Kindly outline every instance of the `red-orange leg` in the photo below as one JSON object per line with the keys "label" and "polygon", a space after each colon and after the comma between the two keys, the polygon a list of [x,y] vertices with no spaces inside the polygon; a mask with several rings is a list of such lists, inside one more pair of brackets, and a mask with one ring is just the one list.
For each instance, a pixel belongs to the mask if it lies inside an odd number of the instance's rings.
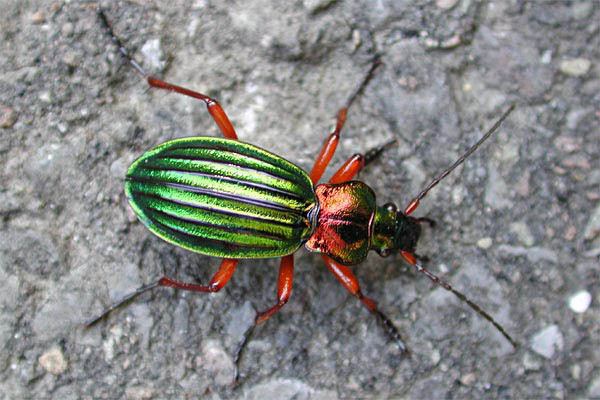
{"label": "red-orange leg", "polygon": [[220,291],[228,282],[231,278],[237,266],[239,260],[235,259],[223,259],[219,268],[212,278],[208,285],[203,285],[181,282],[167,277],[163,277],[157,281],[139,288],[135,291],[129,294],[103,311],[100,315],[87,322],[86,326],[91,326],[98,322],[115,309],[144,293],[159,286],[163,286],[178,289],[197,292],[207,292],[211,293]]}
{"label": "red-orange leg", "polygon": [[324,255],[322,255],[326,265],[329,270],[344,287],[353,295],[358,298],[371,313],[375,315],[390,339],[395,343],[402,352],[408,352],[407,348],[398,330],[390,319],[378,309],[376,301],[362,294],[358,280],[349,267],[343,265]]}
{"label": "red-orange leg", "polygon": [[204,101],[212,117],[224,136],[230,139],[237,139],[237,135],[229,119],[223,109],[215,99],[201,93],[179,86],[169,83],[148,74],[132,57],[119,38],[115,34],[103,11],[99,8],[98,13],[99,19],[113,42],[118,48],[121,55],[135,70],[140,75],[144,78],[151,87],[172,91],[177,93]]}
{"label": "red-orange leg", "polygon": [[338,145],[340,132],[345,123],[347,115],[347,108],[341,108],[338,113],[336,125],[333,132],[330,135],[325,141],[323,146],[317,158],[316,159],[310,174],[311,181],[315,184],[319,181],[332,158]]}
{"label": "red-orange leg", "polygon": [[162,277],[158,282],[158,286],[164,286],[182,290],[198,292],[218,292],[228,283],[236,269],[239,260],[235,259],[223,259],[219,268],[212,278],[208,285],[193,284],[174,280],[168,277]]}
{"label": "red-orange leg", "polygon": [[224,136],[224,137],[237,140],[238,138],[233,126],[225,112],[219,103],[214,99],[201,93],[190,90],[186,88],[169,83],[152,76],[147,76],[146,79],[149,85],[152,87],[172,91],[187,96],[204,101],[207,107],[208,111],[211,115]]}
{"label": "red-orange leg", "polygon": [[346,120],[348,110],[357,97],[362,93],[374,75],[375,71],[381,64],[379,57],[376,57],[373,62],[369,70],[358,87],[349,98],[345,106],[339,110],[337,117],[336,125],[333,131],[326,140],[316,160],[310,173],[310,177],[314,185],[319,181],[332,158],[338,145],[340,132],[344,125]]}
{"label": "red-orange leg", "polygon": [[355,154],[346,161],[330,179],[328,183],[340,183],[345,182],[351,180],[361,171],[365,164],[364,160],[364,156],[360,153]]}
{"label": "red-orange leg", "polygon": [[293,255],[289,255],[281,258],[278,281],[277,304],[266,310],[257,314],[256,321],[256,325],[264,322],[281,309],[288,301],[291,295],[293,280],[294,264]]}

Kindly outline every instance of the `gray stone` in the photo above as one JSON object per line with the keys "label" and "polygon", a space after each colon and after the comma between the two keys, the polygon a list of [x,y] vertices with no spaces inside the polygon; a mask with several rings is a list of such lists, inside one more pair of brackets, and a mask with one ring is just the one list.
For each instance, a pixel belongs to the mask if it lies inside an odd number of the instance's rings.
{"label": "gray stone", "polygon": [[597,375],[591,382],[588,388],[588,392],[587,392],[590,399],[595,399],[600,398],[600,375]]}
{"label": "gray stone", "polygon": [[248,389],[244,394],[244,400],[276,399],[289,400],[309,400],[313,399],[317,400],[335,400],[339,398],[335,393],[330,391],[316,390],[303,382],[295,379],[284,379],[280,378],[269,381],[263,382]]}
{"label": "gray stone", "polygon": [[146,41],[142,47],[141,52],[143,56],[146,63],[148,63],[152,71],[157,71],[159,72],[163,70],[166,64],[164,57],[162,52],[160,39],[153,39]]}
{"label": "gray stone", "polygon": [[496,166],[489,166],[489,174],[485,191],[485,198],[486,204],[495,209],[504,209],[509,207],[513,204],[510,198],[508,186],[497,170]]}
{"label": "gray stone", "polygon": [[197,362],[197,367],[200,368],[209,373],[212,379],[212,383],[217,386],[226,386],[232,384],[234,381],[235,366],[231,357],[223,348],[220,343],[214,340],[208,340],[203,345],[201,355]]}
{"label": "gray stone", "polygon": [[557,263],[557,254],[554,250],[540,247],[534,247],[526,248],[518,246],[500,245],[498,248],[499,253],[515,256],[526,256],[529,261],[536,263],[536,262],[545,261],[553,263]]}
{"label": "gray stone", "polygon": [[254,325],[256,314],[256,312],[250,301],[245,301],[242,307],[232,310],[227,317],[228,322],[225,329],[226,337],[226,342],[231,344],[231,346],[236,347],[241,343],[248,332]]}
{"label": "gray stone", "polygon": [[[497,132],[457,169],[428,193],[413,216],[435,219],[435,229],[424,224],[416,252],[431,259],[425,265],[480,305],[524,345],[514,350],[491,325],[452,295],[403,263],[398,253],[383,259],[373,252],[364,263],[351,267],[363,290],[397,326],[413,356],[401,357],[373,316],[330,273],[319,256],[300,249],[295,255],[294,287],[289,303],[267,322],[248,332],[254,310],[273,305],[277,283],[278,260],[243,260],[229,284],[216,296],[159,288],[144,294],[88,329],[82,323],[130,291],[164,274],[188,282],[208,282],[219,261],[174,246],[152,235],[133,215],[122,188],[127,168],[144,151],[170,139],[194,135],[220,135],[203,101],[149,88],[125,62],[99,22],[95,9],[73,2],[3,1],[0,16],[0,105],[13,111],[0,111],[0,299],[0,391],[5,398],[178,398],[237,399],[253,393],[283,394],[305,398],[561,398],[598,397],[599,338],[596,317],[600,236],[594,223],[599,197],[598,95],[599,94],[597,30],[600,8],[593,0],[540,2],[451,0],[435,2],[309,0],[298,2],[200,0],[191,2],[102,1],[103,10],[121,41],[149,73],[216,98],[230,117],[241,140],[261,146],[309,170],[339,110],[357,88],[378,53],[383,61],[362,93],[354,99],[335,154],[323,182],[351,155],[394,138],[398,141],[357,176],[375,191],[378,204],[394,201],[400,209],[477,140],[511,102],[518,106]],[[546,324],[560,326],[564,349],[550,360],[530,349],[530,339]],[[39,358],[53,347],[60,349],[68,366],[58,376],[46,371]],[[568,299],[585,288],[593,300],[582,315],[572,310]],[[235,367],[236,349],[246,334],[249,340]],[[581,58],[565,72],[560,63]],[[525,222],[527,231],[510,225]]]}
{"label": "gray stone", "polygon": [[525,222],[521,221],[517,221],[510,225],[510,231],[516,234],[517,237],[520,242],[527,247],[531,247],[536,242],[528,226]]}
{"label": "gray stone", "polygon": [[535,352],[544,357],[549,359],[553,358],[556,352],[561,352],[564,345],[564,341],[562,333],[557,325],[550,325],[536,333],[531,339],[531,347]]}
{"label": "gray stone", "polygon": [[583,235],[586,240],[592,240],[597,237],[600,233],[600,204],[598,204],[594,210],[591,215],[587,220],[588,221],[584,229]]}

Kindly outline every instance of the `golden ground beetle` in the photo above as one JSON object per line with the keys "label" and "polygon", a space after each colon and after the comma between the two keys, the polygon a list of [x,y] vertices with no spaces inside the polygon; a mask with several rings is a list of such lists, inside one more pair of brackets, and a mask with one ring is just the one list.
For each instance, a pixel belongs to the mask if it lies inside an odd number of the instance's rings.
{"label": "golden ground beetle", "polygon": [[415,250],[421,231],[421,224],[432,220],[411,216],[427,193],[460,164],[497,130],[513,109],[513,104],[487,132],[452,165],[440,174],[401,211],[392,203],[377,207],[375,194],[369,186],[352,178],[394,141],[361,154],[352,155],[333,175],[328,183],[318,184],[336,149],[349,107],[370,81],[380,62],[375,61],[361,84],[338,114],[335,128],[326,140],[309,174],[283,158],[250,144],[241,142],[224,110],[215,99],[201,93],[169,83],[150,75],[134,60],[113,31],[104,13],[99,11],[99,19],[124,58],[151,87],[171,91],[203,101],[225,138],[198,136],[168,141],[146,152],[129,167],[125,181],[125,193],[134,212],[147,228],[162,239],[188,250],[223,259],[219,268],[207,286],[182,282],[166,277],[140,288],[106,310],[87,324],[92,325],[118,306],[155,287],[162,286],[197,292],[217,292],[225,286],[232,276],[240,259],[281,257],[276,304],[256,316],[256,324],[264,322],[288,302],[292,289],[294,264],[293,255],[303,244],[309,251],[320,252],[328,269],[349,292],[358,298],[379,321],[388,335],[404,353],[407,349],[397,329],[388,317],[379,310],[375,301],[363,295],[356,277],[348,266],[364,261],[369,250],[374,250],[384,257],[396,253],[436,284],[450,291],[495,326],[514,347],[517,342],[487,312],[425,268]]}

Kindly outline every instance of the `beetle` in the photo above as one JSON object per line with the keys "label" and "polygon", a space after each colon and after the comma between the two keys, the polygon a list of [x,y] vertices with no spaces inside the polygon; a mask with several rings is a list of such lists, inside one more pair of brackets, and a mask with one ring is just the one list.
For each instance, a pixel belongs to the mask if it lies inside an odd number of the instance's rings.
{"label": "beetle", "polygon": [[392,202],[378,207],[374,191],[367,184],[354,179],[359,172],[395,141],[389,142],[361,154],[354,154],[336,171],[327,183],[319,182],[337,147],[350,105],[365,88],[381,63],[376,59],[360,85],[337,115],[335,128],[326,140],[309,173],[283,158],[253,145],[238,140],[237,134],[225,111],[216,100],[204,94],[170,83],[148,74],[131,56],[113,30],[104,12],[98,9],[99,20],[122,56],[151,87],[174,92],[203,101],[224,138],[197,136],[170,140],[144,153],[129,166],[125,180],[125,193],[131,207],[141,222],[153,233],[166,241],[190,251],[221,258],[221,265],[207,285],[182,282],[166,276],[135,291],[106,309],[101,315],[88,322],[88,326],[94,324],[120,305],[149,290],[161,286],[190,291],[212,293],[220,291],[232,277],[240,259],[281,258],[279,270],[276,301],[273,306],[256,314],[256,324],[266,321],[287,303],[291,296],[294,267],[294,253],[303,245],[310,251],[320,253],[327,268],[346,289],[359,300],[378,320],[391,340],[405,353],[407,348],[397,328],[379,308],[374,300],[364,295],[357,279],[350,267],[363,261],[371,249],[383,257],[397,252],[409,264],[425,275],[434,283],[451,292],[489,322],[516,348],[517,343],[500,324],[479,306],[423,266],[422,260],[415,252],[423,223],[434,223],[427,218],[416,218],[412,215],[428,192],[458,166],[498,129],[514,108],[513,103],[484,135],[450,166],[434,179],[401,211]]}

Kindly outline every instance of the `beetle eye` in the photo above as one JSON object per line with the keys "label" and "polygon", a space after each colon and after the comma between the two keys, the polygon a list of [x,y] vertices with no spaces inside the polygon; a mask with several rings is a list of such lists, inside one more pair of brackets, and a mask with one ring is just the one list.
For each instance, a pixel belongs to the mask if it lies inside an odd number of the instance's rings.
{"label": "beetle eye", "polygon": [[397,210],[397,206],[393,203],[385,203],[383,207],[389,212],[394,212],[394,214]]}

